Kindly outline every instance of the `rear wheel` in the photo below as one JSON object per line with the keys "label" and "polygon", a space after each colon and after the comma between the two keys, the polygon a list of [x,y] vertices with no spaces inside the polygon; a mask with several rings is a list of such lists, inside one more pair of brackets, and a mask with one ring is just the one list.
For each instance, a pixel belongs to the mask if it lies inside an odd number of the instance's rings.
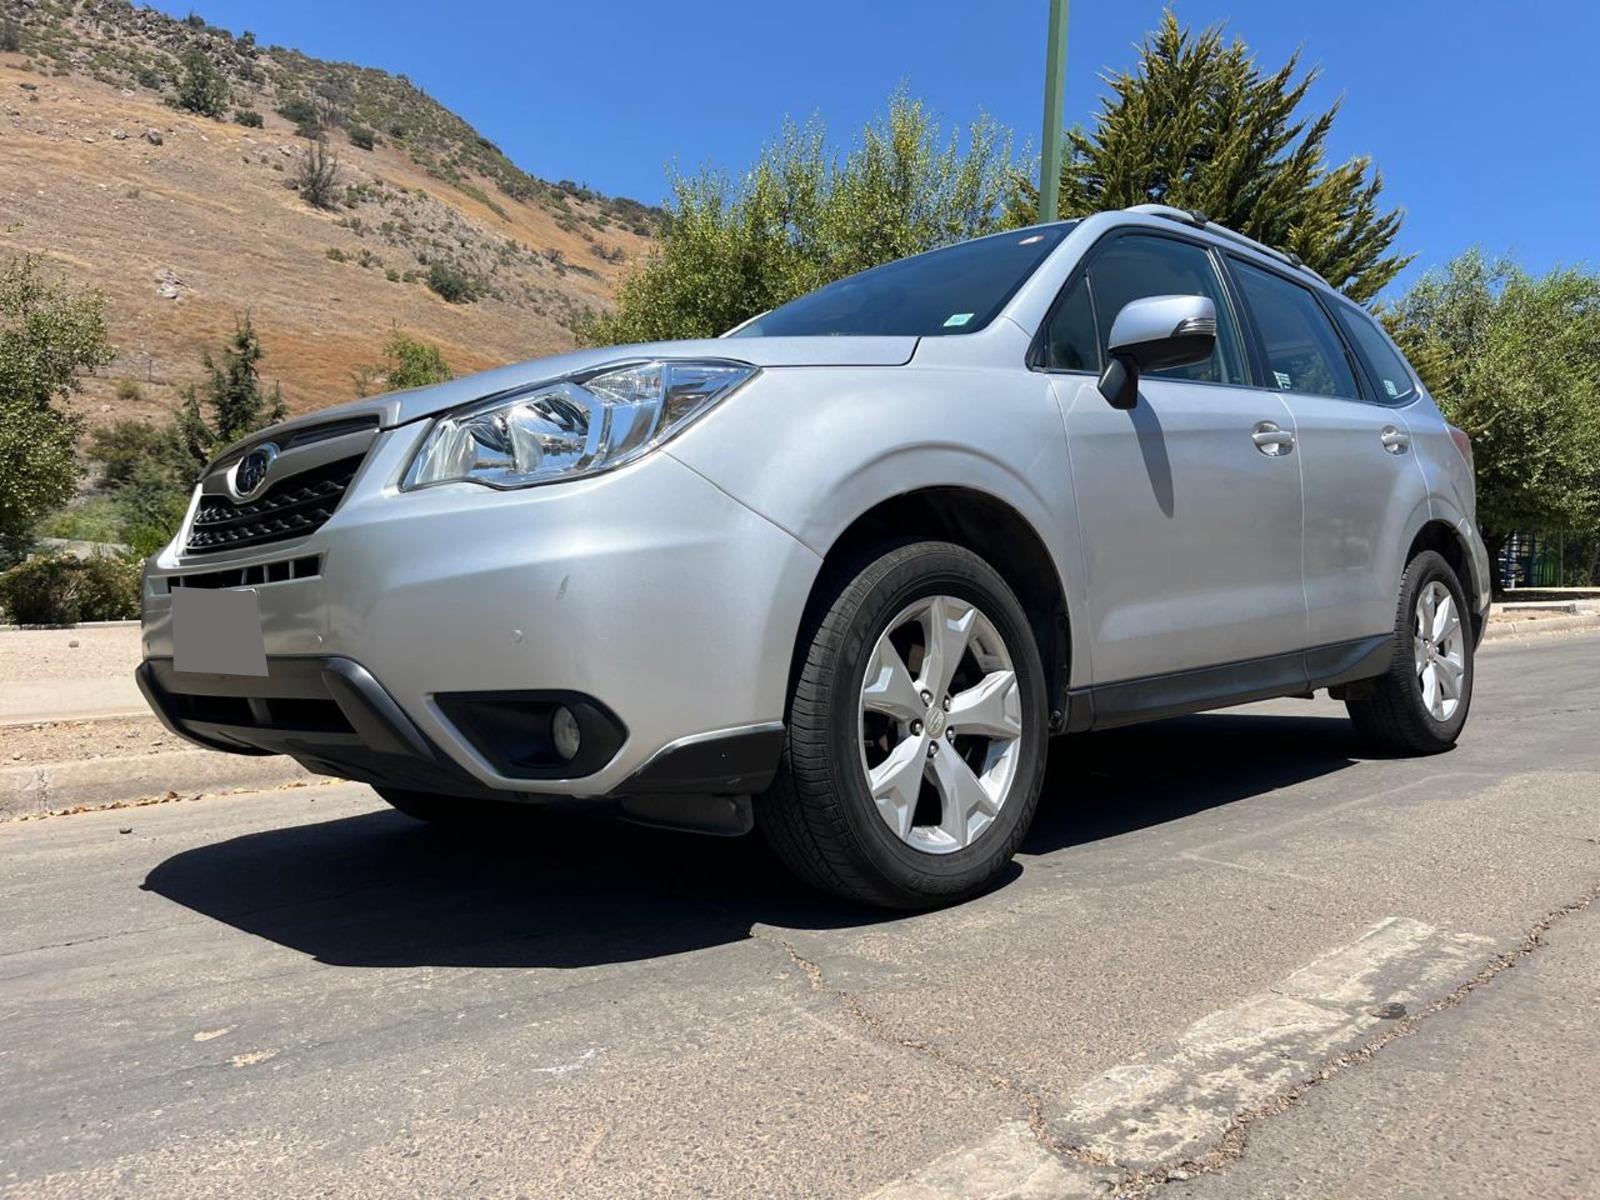
{"label": "rear wheel", "polygon": [[1464,591],[1450,564],[1436,552],[1426,551],[1412,560],[1403,578],[1396,622],[1393,659],[1389,672],[1346,700],[1347,710],[1362,737],[1384,751],[1416,755],[1437,753],[1453,746],[1467,718],[1473,686],[1473,646]]}
{"label": "rear wheel", "polygon": [[894,547],[834,575],[830,605],[810,628],[796,680],[778,780],[757,806],[758,822],[770,844],[790,868],[813,885],[848,898],[888,907],[921,908],[960,900],[988,886],[1002,873],[1032,821],[1042,781],[1046,742],[1045,692],[1038,650],[1024,613],[1002,578],[978,556],[952,543],[922,542]]}

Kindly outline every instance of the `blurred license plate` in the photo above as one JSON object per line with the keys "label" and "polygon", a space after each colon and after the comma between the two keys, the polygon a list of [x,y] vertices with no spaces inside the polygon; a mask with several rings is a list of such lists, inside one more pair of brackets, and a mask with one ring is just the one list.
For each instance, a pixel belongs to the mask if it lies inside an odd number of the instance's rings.
{"label": "blurred license plate", "polygon": [[181,587],[171,591],[171,613],[175,671],[257,676],[268,676],[257,593],[252,590],[205,589]]}

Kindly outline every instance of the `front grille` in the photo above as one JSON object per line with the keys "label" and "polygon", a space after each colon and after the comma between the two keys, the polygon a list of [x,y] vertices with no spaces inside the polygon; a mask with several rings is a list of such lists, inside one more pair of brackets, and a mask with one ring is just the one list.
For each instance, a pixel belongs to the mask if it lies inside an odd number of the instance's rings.
{"label": "front grille", "polygon": [[207,553],[267,544],[308,535],[325,523],[336,509],[364,456],[354,455],[280,480],[254,501],[238,503],[225,496],[203,495],[186,543],[187,553]]}

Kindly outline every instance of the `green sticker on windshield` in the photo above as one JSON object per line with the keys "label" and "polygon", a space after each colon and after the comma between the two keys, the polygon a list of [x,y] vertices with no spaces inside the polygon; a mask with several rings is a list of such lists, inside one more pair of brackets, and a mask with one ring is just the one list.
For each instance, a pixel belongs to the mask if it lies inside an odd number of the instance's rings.
{"label": "green sticker on windshield", "polygon": [[964,326],[970,322],[975,314],[969,312],[965,313],[956,313],[947,318],[943,325],[947,328]]}

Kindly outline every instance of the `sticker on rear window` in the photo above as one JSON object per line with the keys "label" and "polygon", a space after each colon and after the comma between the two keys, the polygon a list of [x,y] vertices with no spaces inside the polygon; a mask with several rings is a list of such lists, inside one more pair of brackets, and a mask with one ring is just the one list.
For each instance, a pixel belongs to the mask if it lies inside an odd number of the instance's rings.
{"label": "sticker on rear window", "polygon": [[1392,380],[1384,379],[1383,382],[1388,395],[1392,398],[1398,397],[1399,391],[1396,385]]}
{"label": "sticker on rear window", "polygon": [[972,320],[975,314],[969,312],[965,313],[958,313],[950,315],[943,324],[945,328],[965,326]]}
{"label": "sticker on rear window", "polygon": [[1286,373],[1274,370],[1273,374],[1279,387],[1283,389],[1292,389],[1292,378]]}

